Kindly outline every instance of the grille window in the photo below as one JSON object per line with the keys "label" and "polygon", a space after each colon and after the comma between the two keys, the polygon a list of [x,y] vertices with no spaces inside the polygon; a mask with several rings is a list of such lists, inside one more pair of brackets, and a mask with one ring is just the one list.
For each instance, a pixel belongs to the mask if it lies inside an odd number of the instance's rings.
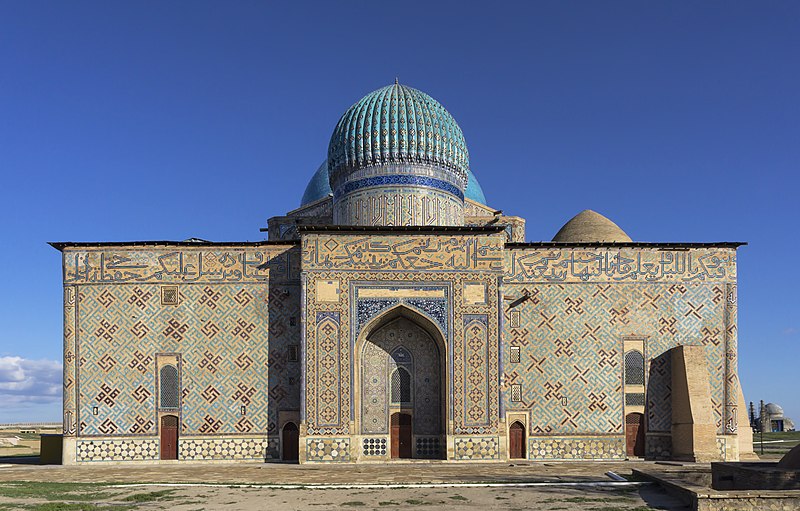
{"label": "grille window", "polygon": [[511,401],[514,402],[520,402],[522,401],[521,396],[522,391],[521,384],[512,384],[511,389]]}
{"label": "grille window", "polygon": [[520,363],[520,347],[518,346],[511,346],[510,349],[510,362],[513,363]]}
{"label": "grille window", "polygon": [[164,365],[160,371],[160,407],[167,409],[177,409],[179,406],[179,394],[178,373],[176,367],[171,365]]}
{"label": "grille window", "polygon": [[644,385],[644,359],[641,352],[633,350],[626,353],[624,358],[625,372],[625,385]]}
{"label": "grille window", "polygon": [[288,361],[291,362],[297,362],[299,359],[299,346],[297,345],[290,345],[288,348]]}
{"label": "grille window", "polygon": [[643,415],[639,413],[631,413],[626,416],[625,420],[626,424],[635,425],[641,424],[643,421]]}
{"label": "grille window", "polygon": [[391,378],[391,401],[394,403],[409,403],[411,400],[411,375],[407,370],[401,367],[394,371]]}
{"label": "grille window", "polygon": [[161,301],[162,305],[178,305],[179,301],[178,286],[161,286]]}
{"label": "grille window", "polygon": [[510,314],[510,327],[513,328],[519,328],[520,326],[520,311],[511,311]]}
{"label": "grille window", "polygon": [[628,406],[645,406],[645,397],[644,393],[625,393],[625,404]]}

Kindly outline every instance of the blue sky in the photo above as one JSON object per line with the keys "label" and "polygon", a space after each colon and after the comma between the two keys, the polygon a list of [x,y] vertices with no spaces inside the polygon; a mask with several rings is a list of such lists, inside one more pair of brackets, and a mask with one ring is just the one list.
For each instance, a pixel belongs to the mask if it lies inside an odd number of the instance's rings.
{"label": "blue sky", "polygon": [[793,255],[800,254],[798,193],[800,157],[800,8],[799,2],[433,2],[17,2],[0,2],[0,173],[2,177],[0,275],[0,422],[60,418],[61,295],[59,255],[46,241],[102,241],[163,239],[258,240],[267,218],[297,207],[306,183],[326,155],[328,139],[339,116],[361,96],[396,79],[426,92],[444,104],[462,126],[470,151],[471,165],[491,205],[528,219],[528,240],[548,240],[571,216],[588,207],[609,216],[638,241],[748,241],[740,253],[740,372],[747,400],[775,401],[800,421],[797,363],[800,358],[800,278]]}

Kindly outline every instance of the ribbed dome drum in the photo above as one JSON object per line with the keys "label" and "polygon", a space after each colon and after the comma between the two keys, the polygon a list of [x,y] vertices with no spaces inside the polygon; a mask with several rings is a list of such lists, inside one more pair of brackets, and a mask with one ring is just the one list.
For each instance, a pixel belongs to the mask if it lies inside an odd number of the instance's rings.
{"label": "ribbed dome drum", "polygon": [[328,152],[328,167],[331,187],[334,194],[334,221],[339,224],[366,225],[462,225],[464,196],[469,174],[469,158],[462,131],[452,116],[440,103],[421,91],[396,83],[370,93],[348,109],[338,122],[331,137]]}

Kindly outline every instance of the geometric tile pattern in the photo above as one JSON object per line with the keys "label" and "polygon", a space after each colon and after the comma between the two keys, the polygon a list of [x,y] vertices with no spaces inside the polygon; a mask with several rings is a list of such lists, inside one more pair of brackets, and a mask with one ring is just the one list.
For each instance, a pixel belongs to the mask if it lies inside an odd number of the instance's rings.
{"label": "geometric tile pattern", "polygon": [[667,353],[663,353],[650,359],[649,366],[646,370],[648,377],[646,408],[647,414],[647,427],[649,432],[671,432],[672,419],[671,392],[671,356]]}
{"label": "geometric tile pattern", "polygon": [[78,440],[76,448],[76,461],[81,462],[104,461],[123,461],[146,460],[159,460],[159,443],[157,439],[135,439],[101,440]]}
{"label": "geometric tile pattern", "polygon": [[425,437],[415,436],[415,457],[423,459],[441,459],[441,444],[440,437]]}
{"label": "geometric tile pattern", "polygon": [[363,449],[362,454],[366,456],[385,456],[387,452],[387,439],[383,437],[376,438],[364,438],[362,441]]}
{"label": "geometric tile pattern", "polygon": [[327,438],[306,438],[306,451],[307,461],[345,462],[347,462],[351,459],[349,451],[350,445],[350,438]]}
{"label": "geometric tile pattern", "polygon": [[341,339],[339,327],[339,312],[318,312],[316,318],[316,338],[318,345],[318,355],[316,363],[311,372],[316,379],[319,401],[317,423],[321,426],[337,426],[341,419],[341,405],[338,389],[341,372],[341,363],[339,346]]}
{"label": "geometric tile pattern", "polygon": [[[160,283],[132,283],[86,284],[64,288],[77,290],[77,380],[79,436],[126,435],[157,435],[155,357],[157,353],[181,353],[181,435],[226,434],[240,435],[276,433],[278,410],[300,410],[300,362],[289,362],[287,346],[300,344],[300,285],[286,280],[289,264],[285,257],[273,257],[266,268],[257,270],[253,263],[267,259],[262,252],[239,254],[201,252],[203,264],[212,260],[238,275],[259,273],[261,281],[252,283],[206,282],[179,285],[179,303],[171,306],[161,304]],[[142,258],[134,251],[121,250],[112,255],[104,254],[104,261]],[[184,263],[200,260],[195,252],[184,250]],[[65,345],[65,360],[75,355]],[[177,257],[163,251],[170,262]],[[96,262],[99,256],[93,255],[88,260]],[[276,278],[267,284],[266,275]],[[96,405],[98,414],[91,413]]]}
{"label": "geometric tile pattern", "polygon": [[[267,457],[270,441],[264,438],[201,438],[199,439],[179,439],[179,459],[186,460],[255,460],[264,461]],[[271,442],[276,443],[276,439]]]}
{"label": "geometric tile pattern", "polygon": [[530,459],[557,459],[561,460],[576,459],[623,459],[625,455],[625,437],[539,437],[529,438],[529,453]]}
{"label": "geometric tile pattern", "polygon": [[483,436],[478,437],[456,437],[454,440],[454,457],[458,460],[487,460],[498,459],[499,455],[498,441],[497,437]]}
{"label": "geometric tile pattern", "polygon": [[[623,400],[622,381],[622,340],[626,337],[644,338],[647,356],[647,412],[651,431],[669,431],[671,424],[670,367],[662,354],[673,347],[686,344],[702,344],[706,349],[714,416],[721,433],[725,385],[725,317],[723,299],[726,285],[714,282],[685,283],[663,282],[613,283],[608,282],[574,283],[565,284],[539,283],[506,284],[506,293],[514,297],[529,296],[512,308],[520,313],[519,328],[512,328],[509,321],[510,311],[506,308],[505,361],[510,360],[509,344],[521,346],[521,364],[504,363],[504,398],[506,409],[528,409],[534,419],[531,428],[533,434],[605,434],[622,433]],[[522,403],[511,403],[510,392],[512,384],[522,384]]]}
{"label": "geometric tile pattern", "polygon": [[464,364],[465,370],[464,385],[463,389],[459,389],[465,397],[466,404],[464,422],[465,427],[489,425],[490,421],[489,412],[490,408],[488,400],[490,399],[488,381],[487,377],[489,361],[494,358],[488,351],[487,332],[488,321],[486,315],[464,315]]}

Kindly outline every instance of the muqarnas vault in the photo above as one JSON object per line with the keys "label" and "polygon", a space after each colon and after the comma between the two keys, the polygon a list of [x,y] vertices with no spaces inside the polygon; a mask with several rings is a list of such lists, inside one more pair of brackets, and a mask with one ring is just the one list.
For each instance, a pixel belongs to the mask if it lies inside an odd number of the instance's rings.
{"label": "muqarnas vault", "polygon": [[737,370],[736,243],[634,243],[617,225],[593,211],[583,211],[567,223],[550,242],[525,242],[525,221],[489,206],[469,164],[468,150],[460,127],[440,103],[416,89],[396,83],[366,95],[345,112],[333,130],[326,160],[312,177],[298,209],[268,221],[268,241],[219,244],[195,239],[179,242],[52,243],[63,255],[64,310],[64,463],[268,460],[298,460],[302,463],[382,462],[412,458],[463,461],[626,459],[737,460],[753,451]]}

